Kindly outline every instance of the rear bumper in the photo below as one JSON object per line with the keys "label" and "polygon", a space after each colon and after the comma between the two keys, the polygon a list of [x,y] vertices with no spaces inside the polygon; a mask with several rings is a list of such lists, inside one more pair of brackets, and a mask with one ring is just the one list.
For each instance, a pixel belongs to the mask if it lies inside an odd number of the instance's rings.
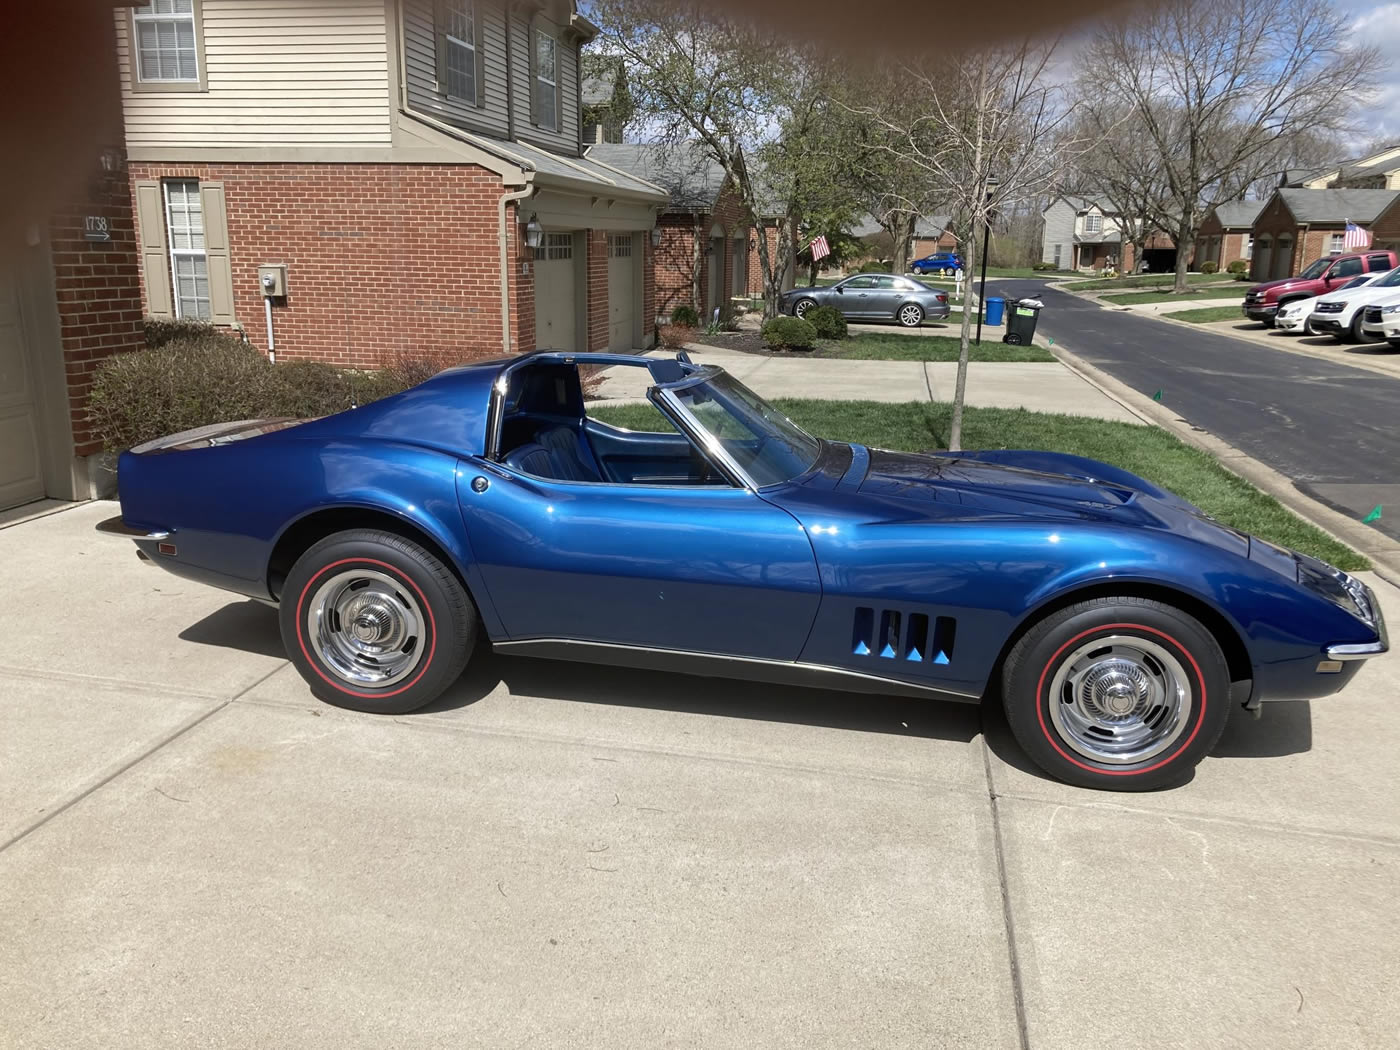
{"label": "rear bumper", "polygon": [[168,533],[163,531],[154,531],[127,525],[121,516],[117,515],[99,522],[94,529],[105,534],[121,536],[130,539],[161,540],[168,538]]}

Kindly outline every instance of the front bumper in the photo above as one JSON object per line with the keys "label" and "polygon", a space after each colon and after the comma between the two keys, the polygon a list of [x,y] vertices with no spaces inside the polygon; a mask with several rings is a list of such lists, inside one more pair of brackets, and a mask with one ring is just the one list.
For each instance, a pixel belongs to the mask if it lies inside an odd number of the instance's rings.
{"label": "front bumper", "polygon": [[1344,331],[1346,327],[1337,315],[1319,315],[1315,313],[1310,318],[1312,327],[1316,333],[1338,333]]}
{"label": "front bumper", "polygon": [[1400,340],[1400,319],[1378,322],[1364,322],[1362,326],[1364,333],[1391,341]]}
{"label": "front bumper", "polygon": [[1273,319],[1276,315],[1278,310],[1278,304],[1260,303],[1245,303],[1242,308],[1244,316],[1253,321],[1264,321]]}
{"label": "front bumper", "polygon": [[1373,642],[1329,645],[1325,651],[1328,659],[1339,661],[1360,661],[1386,653],[1389,649],[1387,628],[1380,604],[1371,588],[1359,580],[1354,580],[1366,596],[1366,603],[1374,618],[1373,627],[1377,634],[1377,640]]}

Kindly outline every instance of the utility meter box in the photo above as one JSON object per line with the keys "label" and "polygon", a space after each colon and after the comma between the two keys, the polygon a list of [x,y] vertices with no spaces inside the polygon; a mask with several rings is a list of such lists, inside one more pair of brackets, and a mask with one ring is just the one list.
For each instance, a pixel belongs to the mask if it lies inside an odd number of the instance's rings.
{"label": "utility meter box", "polygon": [[287,268],[285,264],[259,265],[258,271],[261,293],[268,298],[282,298],[287,296]]}

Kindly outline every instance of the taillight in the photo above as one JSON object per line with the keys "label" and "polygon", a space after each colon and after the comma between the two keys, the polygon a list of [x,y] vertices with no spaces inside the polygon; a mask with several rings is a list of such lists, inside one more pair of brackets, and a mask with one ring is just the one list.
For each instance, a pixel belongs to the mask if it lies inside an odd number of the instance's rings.
{"label": "taillight", "polygon": [[945,304],[948,300],[946,293],[938,293],[936,296],[937,301]]}

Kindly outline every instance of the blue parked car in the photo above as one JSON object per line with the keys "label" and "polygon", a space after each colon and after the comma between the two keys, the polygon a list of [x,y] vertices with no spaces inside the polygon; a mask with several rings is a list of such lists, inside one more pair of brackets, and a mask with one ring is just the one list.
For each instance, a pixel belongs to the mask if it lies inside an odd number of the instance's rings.
{"label": "blue parked car", "polygon": [[921,275],[934,273],[944,276],[951,276],[963,269],[963,262],[957,252],[938,252],[914,261],[909,265],[913,273]]}
{"label": "blue parked car", "polygon": [[[278,606],[286,652],[320,699],[356,710],[395,714],[427,705],[454,683],[483,635],[500,652],[972,703],[996,697],[1026,753],[1055,777],[1096,788],[1142,790],[1178,782],[1214,746],[1232,705],[1323,697],[1350,682],[1363,659],[1387,650],[1385,626],[1372,591],[1345,572],[1223,526],[1181,500],[1127,471],[1074,456],[1034,451],[899,453],[812,437],[719,368],[668,358],[544,352],[453,369],[403,393],[326,418],[221,424],[151,442],[120,457],[121,515],[100,527],[134,538],[140,557],[172,573]],[[586,415],[579,365],[645,367],[658,432],[624,430]]]}

